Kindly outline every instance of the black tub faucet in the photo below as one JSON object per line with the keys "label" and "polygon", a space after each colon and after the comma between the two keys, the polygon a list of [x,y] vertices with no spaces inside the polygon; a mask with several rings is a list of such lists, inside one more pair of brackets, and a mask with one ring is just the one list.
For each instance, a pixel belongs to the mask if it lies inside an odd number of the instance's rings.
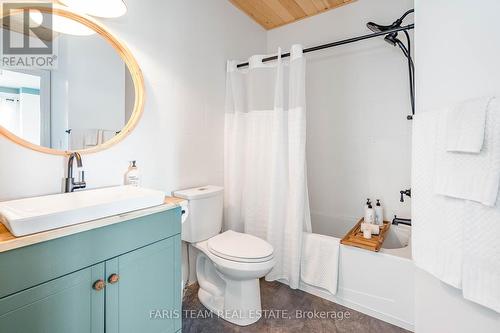
{"label": "black tub faucet", "polygon": [[402,218],[398,218],[395,214],[394,216],[394,220],[393,218],[392,223],[394,225],[402,224],[410,226],[412,225],[411,223],[411,219]]}

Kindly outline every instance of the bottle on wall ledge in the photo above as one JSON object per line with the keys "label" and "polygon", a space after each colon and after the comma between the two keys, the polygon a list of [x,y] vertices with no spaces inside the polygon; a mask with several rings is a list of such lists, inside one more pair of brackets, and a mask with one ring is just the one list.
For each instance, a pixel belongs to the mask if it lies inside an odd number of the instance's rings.
{"label": "bottle on wall ledge", "polygon": [[129,185],[139,187],[141,184],[141,178],[140,173],[137,166],[136,165],[136,161],[134,160],[135,161],[131,161],[128,170],[125,175],[125,185]]}

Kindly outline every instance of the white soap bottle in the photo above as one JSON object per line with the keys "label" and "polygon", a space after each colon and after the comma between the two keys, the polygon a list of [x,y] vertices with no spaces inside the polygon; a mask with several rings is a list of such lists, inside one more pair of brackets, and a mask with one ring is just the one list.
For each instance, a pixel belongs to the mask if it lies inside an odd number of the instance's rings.
{"label": "white soap bottle", "polygon": [[379,199],[377,199],[377,202],[375,208],[375,224],[383,226],[384,217],[383,208],[381,204]]}
{"label": "white soap bottle", "polygon": [[366,215],[366,210],[367,210],[369,205],[371,205],[371,202],[369,198],[367,198],[367,200],[364,206],[364,211]]}
{"label": "white soap bottle", "polygon": [[373,224],[375,220],[374,211],[373,207],[372,207],[371,203],[369,203],[367,209],[366,207],[365,213],[364,222],[369,224]]}
{"label": "white soap bottle", "polygon": [[135,161],[131,161],[128,170],[125,175],[125,185],[129,185],[139,187],[141,184],[141,178],[140,173],[136,165],[136,161],[134,160]]}

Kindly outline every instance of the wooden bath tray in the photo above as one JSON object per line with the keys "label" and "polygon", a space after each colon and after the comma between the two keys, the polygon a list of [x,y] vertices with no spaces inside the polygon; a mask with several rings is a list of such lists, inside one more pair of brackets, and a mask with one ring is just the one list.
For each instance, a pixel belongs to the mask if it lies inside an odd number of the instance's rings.
{"label": "wooden bath tray", "polygon": [[363,217],[344,237],[341,241],[341,244],[348,245],[361,248],[372,251],[377,252],[379,251],[384,241],[391,224],[387,221],[384,221],[384,225],[381,226],[379,235],[372,235],[371,239],[365,239],[361,230],[361,225],[364,221]]}

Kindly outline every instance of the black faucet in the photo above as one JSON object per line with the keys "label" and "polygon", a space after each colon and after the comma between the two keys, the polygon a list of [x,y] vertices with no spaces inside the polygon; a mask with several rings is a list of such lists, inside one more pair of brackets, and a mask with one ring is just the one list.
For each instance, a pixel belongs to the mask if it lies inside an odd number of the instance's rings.
{"label": "black faucet", "polygon": [[405,195],[411,198],[411,189],[406,189],[408,190],[401,190],[400,193],[401,197],[400,198],[400,202],[404,202],[404,197]]}
{"label": "black faucet", "polygon": [[77,182],[74,181],[73,172],[73,167],[74,159],[76,158],[77,165],[80,169],[82,166],[82,162],[81,155],[77,152],[72,152],[68,159],[67,177],[65,179],[65,192],[67,193],[72,192],[76,189],[82,189],[86,187],[86,184],[84,175],[84,171],[80,171],[80,180]]}
{"label": "black faucet", "polygon": [[411,223],[411,219],[402,218],[398,218],[395,214],[392,223],[394,225],[402,224],[410,226],[412,225]]}

